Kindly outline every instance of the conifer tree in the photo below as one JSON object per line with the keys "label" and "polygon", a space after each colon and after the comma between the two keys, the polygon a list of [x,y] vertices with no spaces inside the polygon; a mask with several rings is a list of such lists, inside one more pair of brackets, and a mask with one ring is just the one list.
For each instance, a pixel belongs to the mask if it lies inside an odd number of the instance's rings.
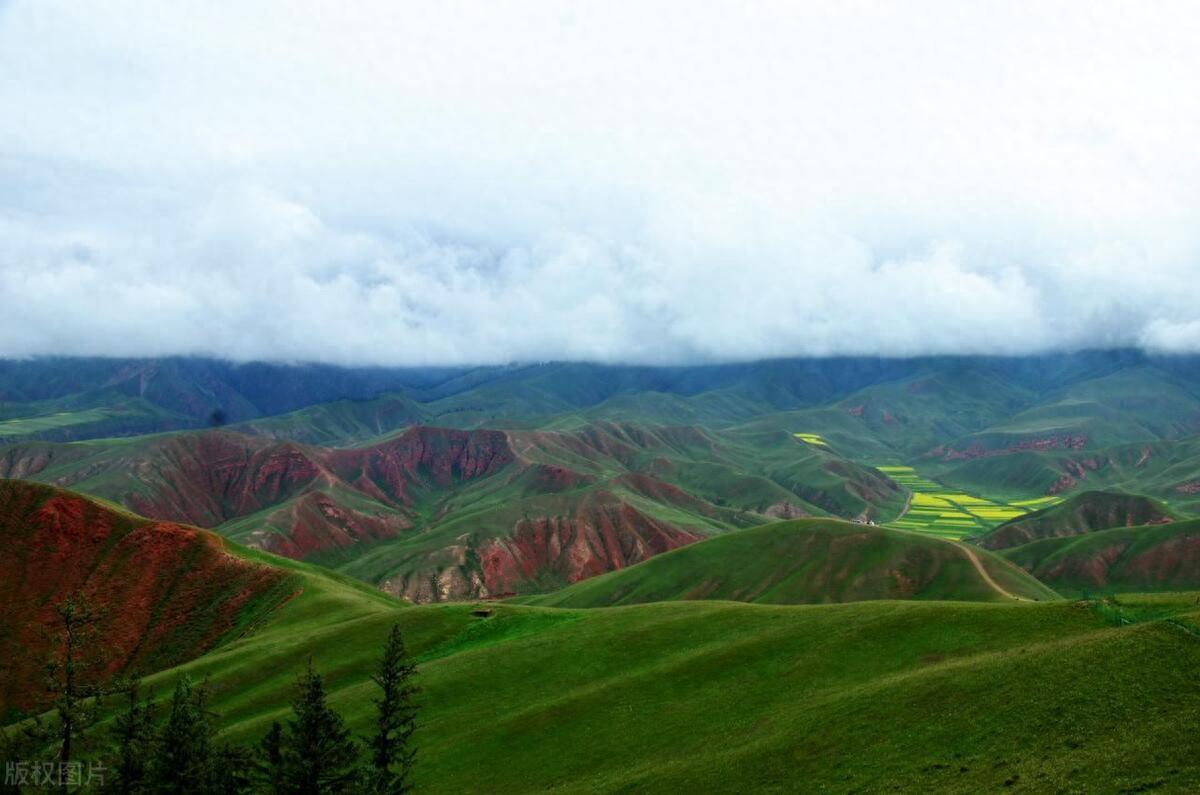
{"label": "conifer tree", "polygon": [[294,718],[289,721],[284,735],[282,780],[283,791],[300,795],[318,795],[344,792],[358,781],[358,749],[340,715],[327,705],[323,676],[313,671],[311,659],[298,684],[298,694],[293,704]]}
{"label": "conifer tree", "polygon": [[213,750],[207,778],[207,786],[204,791],[205,795],[236,795],[251,791],[255,777],[255,765],[253,755],[250,750],[245,747],[224,743]]}
{"label": "conifer tree", "polygon": [[417,670],[408,657],[399,626],[393,625],[385,646],[379,669],[371,678],[381,689],[381,696],[375,700],[377,718],[375,735],[368,740],[371,757],[365,777],[368,790],[373,793],[393,795],[412,791],[410,775],[415,760],[416,750],[412,743],[412,736],[416,726],[416,705],[413,697],[419,692],[413,681]]}
{"label": "conifer tree", "polygon": [[284,792],[283,777],[283,729],[279,721],[273,721],[271,728],[259,744],[259,757],[256,763],[256,781],[262,789],[274,793]]}
{"label": "conifer tree", "polygon": [[53,706],[58,719],[57,736],[59,762],[65,767],[72,762],[76,743],[95,719],[99,699],[104,693],[96,683],[96,675],[102,667],[97,631],[100,614],[87,599],[80,596],[71,596],[54,606],[58,629],[51,639],[55,651],[46,664],[46,689],[54,697]]}
{"label": "conifer tree", "polygon": [[110,767],[115,777],[110,786],[111,791],[126,795],[145,791],[147,770],[154,743],[153,709],[150,697],[142,698],[139,681],[133,680],[123,687],[127,697],[125,709],[114,718],[110,736],[115,747],[113,751],[114,758]]}
{"label": "conifer tree", "polygon": [[165,722],[158,734],[155,751],[149,770],[149,789],[155,792],[174,793],[193,793],[207,790],[212,770],[213,753],[210,729],[206,712],[207,692],[204,686],[194,687],[186,674],[177,681]]}

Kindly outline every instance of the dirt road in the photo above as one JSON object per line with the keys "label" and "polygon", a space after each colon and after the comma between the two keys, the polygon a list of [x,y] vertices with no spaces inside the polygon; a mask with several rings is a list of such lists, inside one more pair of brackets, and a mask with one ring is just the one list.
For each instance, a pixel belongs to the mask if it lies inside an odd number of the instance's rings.
{"label": "dirt road", "polygon": [[964,543],[960,542],[949,542],[957,545],[971,562],[983,579],[996,591],[1002,595],[1018,601],[1030,601],[1022,597],[1020,597],[1008,591],[998,584],[991,576],[981,562],[973,549]]}

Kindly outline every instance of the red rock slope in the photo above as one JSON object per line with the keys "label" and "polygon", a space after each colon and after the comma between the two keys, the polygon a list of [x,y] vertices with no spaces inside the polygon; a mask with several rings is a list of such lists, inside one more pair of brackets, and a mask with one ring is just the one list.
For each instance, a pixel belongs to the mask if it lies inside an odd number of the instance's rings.
{"label": "red rock slope", "polygon": [[52,649],[56,626],[55,604],[69,597],[83,597],[101,613],[96,628],[103,653],[95,674],[99,677],[162,669],[194,657],[246,631],[292,594],[293,584],[285,571],[249,562],[229,553],[222,538],[208,532],[175,524],[150,521],[109,508],[90,499],[49,486],[14,480],[0,480],[0,658],[7,666],[0,683],[0,715],[44,704],[43,664]]}

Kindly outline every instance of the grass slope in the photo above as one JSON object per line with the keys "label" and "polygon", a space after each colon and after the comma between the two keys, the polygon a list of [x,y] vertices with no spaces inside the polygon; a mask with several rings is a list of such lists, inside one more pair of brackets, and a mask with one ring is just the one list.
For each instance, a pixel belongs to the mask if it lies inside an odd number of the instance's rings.
{"label": "grass slope", "polygon": [[1200,588],[1200,519],[1167,524],[1138,527],[1121,527],[1068,537],[1044,539],[1002,551],[1003,555],[1063,594],[1182,590]]}
{"label": "grass slope", "polygon": [[211,683],[213,713],[226,739],[254,743],[276,719],[286,718],[295,680],[309,659],[327,675],[331,701],[357,733],[369,731],[375,690],[369,679],[388,628],[398,622],[420,666],[421,702],[416,786],[426,792],[713,792],[900,789],[976,792],[1018,784],[1041,790],[1117,791],[1157,788],[1183,792],[1200,786],[1200,742],[1190,722],[1200,708],[1200,641],[1190,628],[1200,617],[1197,594],[1127,598],[1119,609],[1136,620],[1163,619],[1122,627],[1109,606],[1102,610],[1076,603],[863,602],[843,605],[775,606],[714,601],[661,603],[583,611],[497,603],[484,618],[469,604],[406,607],[362,584],[307,564],[231,546],[235,555],[287,571],[300,591],[247,634],[189,662],[146,678],[149,689],[164,695],[183,671]]}
{"label": "grass slope", "polygon": [[[438,605],[395,609],[373,602],[347,607],[344,592],[314,576],[313,586],[277,613],[270,627],[149,682],[163,693],[181,670],[209,679],[215,692],[212,707],[230,739],[253,742],[286,713],[292,685],[309,656],[328,674],[332,701],[358,732],[369,728],[374,690],[368,679],[388,626],[398,621],[421,665],[422,706],[416,785],[426,792],[665,792],[823,791],[993,791],[1015,783],[1043,791],[1110,791],[1158,788],[1182,792],[1200,786],[1200,740],[1191,723],[1200,706],[1200,640],[1167,622],[1114,627],[1098,612],[1072,603],[1020,604],[872,602],[830,606],[770,606],[715,602],[667,603],[582,611],[498,604],[489,618],[474,618],[468,605]],[[1195,595],[1155,601],[1153,608],[1195,622]]]}
{"label": "grass slope", "polygon": [[1108,447],[1125,443],[1180,437],[1196,433],[1200,402],[1193,385],[1181,384],[1178,379],[1152,367],[1131,367],[1103,377],[1083,381],[1042,396],[1036,404],[977,433],[954,441],[948,446],[957,450],[976,448],[998,450],[1037,442],[1061,446],[1064,438],[1070,437],[1089,449]]}
{"label": "grass slope", "polygon": [[1107,490],[1148,495],[1167,503],[1178,513],[1193,515],[1200,513],[1200,437],[1192,436],[1183,439],[1122,445],[1098,450],[1065,451],[1061,450],[1025,451],[964,461],[942,462],[925,466],[938,480],[967,490],[982,490],[1001,497],[1035,494],[1069,494],[1085,490]]}
{"label": "grass slope", "polygon": [[[578,608],[672,600],[719,599],[775,604],[792,604],[904,598],[996,601],[1008,599],[982,577],[962,548],[953,542],[885,528],[823,519],[808,519],[769,524],[716,537],[651,558],[643,563],[581,582],[563,590],[530,600],[534,604]],[[1021,571],[987,552],[975,553],[1000,587],[1018,596],[1037,600],[1054,599],[1056,594]]]}
{"label": "grass slope", "polygon": [[1093,531],[1122,526],[1127,527],[1170,522],[1180,518],[1163,503],[1144,496],[1100,491],[1088,491],[1074,495],[1063,502],[1001,524],[978,538],[976,542],[982,547],[995,550],[1016,546],[1045,538],[1079,535]]}

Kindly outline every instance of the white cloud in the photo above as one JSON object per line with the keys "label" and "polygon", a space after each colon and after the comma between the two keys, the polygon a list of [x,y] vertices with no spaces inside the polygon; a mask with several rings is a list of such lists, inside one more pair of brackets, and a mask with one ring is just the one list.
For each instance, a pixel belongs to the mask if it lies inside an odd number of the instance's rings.
{"label": "white cloud", "polygon": [[390,363],[455,363],[557,358],[663,362],[835,353],[1017,352],[1104,345],[1200,350],[1200,195],[1199,16],[1191,4],[1090,4],[1086,16],[1073,4],[674,4],[492,3],[190,4],[16,2],[0,6],[0,348],[0,355],[208,353],[235,357]]}

